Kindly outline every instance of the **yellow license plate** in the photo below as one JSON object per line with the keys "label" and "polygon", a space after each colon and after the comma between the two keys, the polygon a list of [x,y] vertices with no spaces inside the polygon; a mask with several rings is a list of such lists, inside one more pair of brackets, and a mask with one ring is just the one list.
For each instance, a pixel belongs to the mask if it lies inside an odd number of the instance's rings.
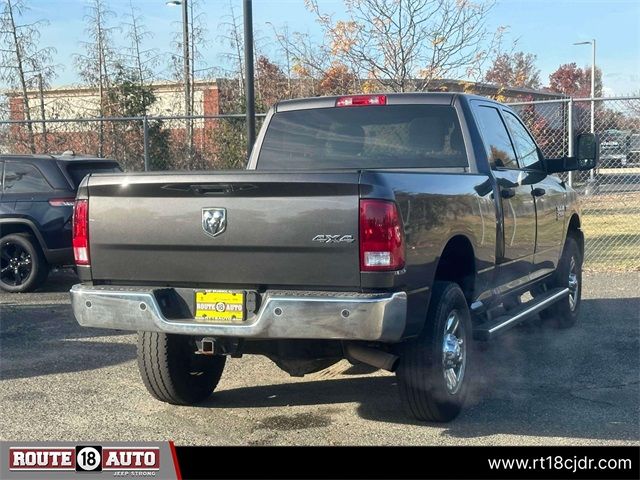
{"label": "yellow license plate", "polygon": [[244,292],[222,291],[195,291],[195,300],[196,308],[195,319],[200,321],[219,322],[224,322],[243,321],[245,317],[244,308]]}

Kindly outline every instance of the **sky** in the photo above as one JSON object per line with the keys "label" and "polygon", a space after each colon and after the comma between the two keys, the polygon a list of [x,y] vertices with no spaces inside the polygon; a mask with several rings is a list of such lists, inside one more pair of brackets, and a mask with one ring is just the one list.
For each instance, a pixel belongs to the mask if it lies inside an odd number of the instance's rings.
{"label": "sky", "polygon": [[[580,66],[591,65],[591,49],[590,45],[574,46],[574,42],[597,39],[596,63],[603,71],[604,94],[608,96],[621,95],[640,92],[640,0],[497,0],[490,16],[488,26],[494,29],[501,26],[508,27],[507,42],[517,41],[516,49],[537,55],[537,64],[540,69],[542,84],[547,84],[549,74],[562,64],[575,62]],[[24,20],[47,19],[50,25],[41,28],[41,45],[56,47],[55,63],[62,65],[54,86],[80,83],[73,64],[73,55],[81,51],[80,43],[85,37],[84,28],[85,0],[26,0],[31,9]],[[278,29],[287,25],[290,31],[305,32],[320,38],[320,30],[311,13],[306,10],[303,0],[254,0],[254,29],[266,54],[275,54],[277,50],[271,25]],[[147,29],[153,33],[153,39],[148,42],[149,46],[157,48],[161,54],[168,54],[172,49],[172,40],[176,32],[181,32],[181,12],[179,7],[166,6],[165,0],[131,0],[142,16]],[[224,53],[227,48],[220,39],[221,25],[230,11],[230,2],[238,13],[242,12],[242,0],[200,0],[206,19],[209,43],[204,54],[203,64],[195,68],[221,66],[224,62]],[[319,0],[321,8],[338,16],[345,13],[342,0]],[[129,0],[108,0],[109,8],[124,18],[129,9]]]}

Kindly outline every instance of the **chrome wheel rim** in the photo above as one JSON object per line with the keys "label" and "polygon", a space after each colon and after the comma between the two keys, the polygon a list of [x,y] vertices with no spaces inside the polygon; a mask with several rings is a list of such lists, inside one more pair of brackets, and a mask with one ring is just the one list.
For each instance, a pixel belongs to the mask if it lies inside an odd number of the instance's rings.
{"label": "chrome wheel rim", "polygon": [[459,391],[462,385],[466,364],[466,344],[463,339],[465,335],[463,322],[461,322],[460,315],[457,310],[453,310],[449,315],[445,324],[442,348],[442,355],[443,375],[448,393],[455,394]]}
{"label": "chrome wheel rim", "polygon": [[21,245],[11,242],[3,243],[0,249],[0,281],[6,285],[19,286],[25,283],[30,276],[33,269],[31,255]]}
{"label": "chrome wheel rim", "polygon": [[575,257],[572,256],[570,260],[569,273],[568,279],[569,297],[569,306],[571,311],[573,312],[577,305],[579,289],[579,282],[577,272],[577,266],[576,262]]}

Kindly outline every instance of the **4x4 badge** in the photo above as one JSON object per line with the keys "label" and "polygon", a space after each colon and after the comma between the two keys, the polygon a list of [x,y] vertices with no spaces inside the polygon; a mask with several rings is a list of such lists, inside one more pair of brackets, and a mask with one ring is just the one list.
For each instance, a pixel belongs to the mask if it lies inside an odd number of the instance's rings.
{"label": "4x4 badge", "polygon": [[226,208],[202,208],[202,227],[205,233],[213,237],[217,236],[224,232],[226,228]]}
{"label": "4x4 badge", "polygon": [[313,242],[328,243],[351,243],[355,241],[354,235],[340,235],[324,234],[320,234],[315,236],[312,240]]}

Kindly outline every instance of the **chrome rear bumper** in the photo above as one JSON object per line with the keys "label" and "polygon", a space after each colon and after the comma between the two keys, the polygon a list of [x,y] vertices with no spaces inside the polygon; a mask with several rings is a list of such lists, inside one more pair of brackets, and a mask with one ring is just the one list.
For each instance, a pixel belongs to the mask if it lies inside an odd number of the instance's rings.
{"label": "chrome rear bumper", "polygon": [[268,291],[263,294],[260,309],[241,323],[205,323],[196,321],[192,318],[170,319],[164,315],[156,297],[154,288],[104,286],[73,285],[70,293],[74,314],[80,325],[94,327],[136,331],[151,331],[200,336],[266,339],[328,339],[394,342],[401,340],[405,328],[407,307],[407,297],[405,291],[386,294],[370,294],[335,292],[293,291]]}

